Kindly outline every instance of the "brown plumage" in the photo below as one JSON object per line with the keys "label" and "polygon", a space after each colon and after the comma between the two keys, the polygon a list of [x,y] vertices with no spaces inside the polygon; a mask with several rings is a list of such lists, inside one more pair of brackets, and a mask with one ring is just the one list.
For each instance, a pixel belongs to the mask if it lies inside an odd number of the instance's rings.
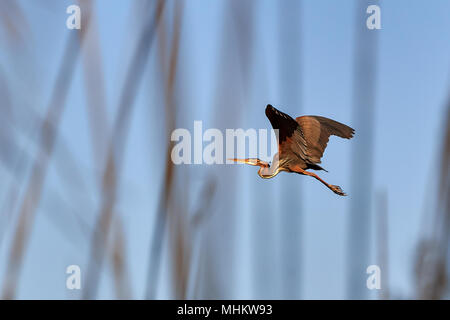
{"label": "brown plumage", "polygon": [[274,157],[272,165],[258,159],[233,159],[231,160],[261,167],[257,173],[263,178],[272,178],[281,171],[294,172],[299,174],[312,176],[321,182],[338,195],[346,195],[339,186],[330,185],[315,174],[306,170],[310,169],[319,170],[325,170],[319,165],[325,149],[329,140],[330,135],[334,135],[343,138],[349,139],[353,137],[354,130],[348,126],[328,118],[317,116],[302,116],[295,119],[284,113],[278,110],[269,104],[266,108],[265,113],[271,123],[277,134],[278,142],[278,152]]}

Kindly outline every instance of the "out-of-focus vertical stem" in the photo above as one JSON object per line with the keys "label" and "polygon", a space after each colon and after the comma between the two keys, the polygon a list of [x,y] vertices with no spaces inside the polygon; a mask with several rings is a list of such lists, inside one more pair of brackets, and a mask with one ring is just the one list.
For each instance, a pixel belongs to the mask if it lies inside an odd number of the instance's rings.
{"label": "out-of-focus vertical stem", "polygon": [[188,230],[191,235],[192,245],[190,253],[190,264],[188,270],[186,294],[185,299],[195,299],[198,295],[199,284],[204,258],[204,253],[202,249],[202,244],[204,240],[204,233],[207,221],[210,219],[212,214],[211,207],[217,186],[217,182],[213,176],[209,176],[205,182],[202,190],[199,195],[198,201],[199,207],[193,214],[189,225],[190,229]]}
{"label": "out-of-focus vertical stem", "polygon": [[108,143],[106,165],[103,172],[102,183],[102,204],[97,223],[93,231],[91,249],[88,265],[85,288],[83,295],[83,299],[93,299],[97,293],[99,277],[99,272],[102,266],[104,258],[105,250],[114,208],[117,198],[117,189],[125,147],[129,125],[139,84],[148,61],[148,57],[157,27],[161,18],[164,6],[164,1],[159,0],[152,16],[143,24],[136,48],[133,53],[131,63],[126,76],[123,90],[122,90],[117,113],[111,133],[111,138]]}
{"label": "out-of-focus vertical stem", "polygon": [[112,264],[114,275],[116,294],[117,299],[130,299],[131,295],[131,290],[127,275],[125,241],[125,239],[121,221],[117,219],[114,226],[113,231],[113,240],[112,256]]}
{"label": "out-of-focus vertical stem", "polygon": [[[0,209],[0,245],[2,241],[6,230],[10,228],[14,214],[18,206],[20,186],[25,178],[27,172],[26,164],[33,161],[34,156],[20,146],[17,138],[22,134],[34,144],[39,145],[40,141],[33,128],[44,122],[44,117],[37,113],[33,105],[21,105],[26,111],[28,121],[24,121],[20,116],[16,117],[13,115],[12,110],[15,106],[14,99],[10,99],[10,91],[5,80],[2,70],[0,68],[0,95],[3,99],[0,109],[2,116],[0,119],[0,144],[3,151],[0,155],[0,162],[5,166],[12,176],[12,180],[8,189],[6,199]],[[69,182],[67,186],[72,197],[75,198],[76,193],[85,190],[85,186],[82,180],[82,175],[75,164],[73,156],[65,143],[65,138],[59,134],[58,139],[60,143],[58,147],[59,156],[54,157],[53,161],[56,171],[65,182]],[[81,217],[77,213],[75,217],[78,221],[83,223]],[[37,152],[42,153],[46,151],[41,148]],[[48,126],[54,126],[52,122],[48,122]],[[57,130],[53,128],[49,130]],[[57,217],[56,213],[53,217]]]}
{"label": "out-of-focus vertical stem", "polygon": [[[171,151],[174,143],[170,140],[170,134],[175,128],[176,123],[175,84],[177,69],[182,9],[182,2],[176,1],[175,8],[174,25],[172,39],[170,57],[168,63],[168,68],[167,77],[162,73],[165,85],[166,121],[166,131],[167,147],[165,172],[156,213],[156,219],[151,239],[147,279],[147,284],[145,296],[146,299],[155,299],[159,277],[159,273],[161,261],[162,242],[165,234],[166,222],[168,218],[169,202],[172,192],[173,185],[174,165],[171,160]],[[173,257],[177,267],[183,269],[185,258],[182,254],[186,251],[182,249],[180,239],[183,235],[177,233],[183,231],[175,215],[172,221],[171,230],[175,232],[174,243],[174,248],[175,254]],[[187,281],[184,281],[185,272],[174,267],[174,278],[176,295],[184,295]],[[160,63],[163,68],[167,67],[166,55],[166,28],[161,28],[159,34],[159,53]]]}
{"label": "out-of-focus vertical stem", "polygon": [[[444,126],[444,136],[442,144],[442,155],[440,169],[441,170],[439,188],[439,200],[445,207],[445,203],[447,200],[447,209],[448,209],[448,202],[450,198],[449,190],[450,186],[449,184],[450,174],[450,96],[448,99],[446,111],[446,118]],[[450,210],[446,211],[449,212]]]}
{"label": "out-of-focus vertical stem", "polygon": [[[420,240],[418,248],[418,254],[415,264],[415,268],[417,287],[416,299],[445,299],[450,291],[449,279],[450,275],[450,170],[450,97],[447,103],[445,124],[443,124],[444,134],[442,141],[442,147],[439,153],[440,161],[439,167],[440,169],[439,178],[437,182],[438,189],[438,193],[436,197],[437,202],[434,211],[433,227],[430,233]],[[428,206],[424,213],[429,221],[430,211]]]}
{"label": "out-of-focus vertical stem", "polygon": [[[84,69],[84,80],[88,107],[87,111],[90,127],[95,167],[100,169],[105,159],[105,154],[109,132],[108,118],[106,104],[101,54],[101,49],[99,45],[98,30],[91,0],[78,0],[83,11],[88,10],[91,12],[91,24],[87,34],[85,36],[85,43],[82,56],[82,60]],[[122,220],[118,219],[114,229],[113,238],[112,267],[114,274],[116,293],[117,298],[122,299],[130,298],[131,291],[126,277],[125,240],[123,228],[120,224]],[[101,177],[98,177],[99,194],[101,195],[102,189],[102,182]],[[86,31],[82,29],[81,34]]]}
{"label": "out-of-focus vertical stem", "polygon": [[[301,294],[301,280],[302,230],[302,192],[301,179],[287,179],[279,185],[278,195],[280,206],[279,214],[281,231],[280,256],[281,268],[280,272],[281,288],[281,298],[288,299],[299,299]],[[278,6],[279,14],[279,38],[281,51],[279,53],[279,74],[278,83],[282,85],[278,88],[280,100],[277,102],[286,110],[292,110],[292,114],[301,114],[302,70],[301,66],[302,52],[301,48],[302,34],[301,0],[296,0],[279,2]]]}
{"label": "out-of-focus vertical stem", "polygon": [[[171,235],[173,239],[172,259],[174,262],[173,271],[173,275],[175,287],[175,299],[185,299],[187,292],[187,281],[190,256],[190,251],[187,242],[188,233],[186,231],[187,222],[183,221],[187,218],[182,214],[174,214],[180,211],[186,206],[180,206],[178,210],[171,215]],[[175,129],[176,119],[176,97],[175,84],[178,67],[180,37],[181,31],[182,3],[179,1],[175,3],[174,11],[175,9],[174,17],[171,50],[169,65],[169,76],[167,84],[167,95],[166,100],[169,108],[171,109],[172,125],[171,130]],[[172,140],[168,150],[172,150]],[[167,161],[172,162],[168,157]],[[171,135],[169,133],[167,137]]]}
{"label": "out-of-focus vertical stem", "polygon": [[366,25],[366,8],[374,2],[366,0],[357,0],[356,9],[354,55],[353,104],[353,126],[358,133],[353,142],[351,170],[351,189],[349,198],[350,202],[349,222],[348,257],[349,266],[347,270],[348,283],[347,294],[349,299],[364,299],[367,295],[368,291],[366,287],[366,270],[369,260],[369,241],[370,230],[369,225],[371,208],[373,173],[372,175],[373,159],[374,121],[375,109],[376,87],[377,47],[378,30],[369,30]]}
{"label": "out-of-focus vertical stem", "polygon": [[89,30],[81,29],[80,35],[85,34],[85,44],[82,53],[82,59],[84,71],[84,81],[87,100],[87,111],[91,133],[93,154],[96,167],[101,169],[104,159],[107,142],[107,138],[109,135],[108,116],[107,115],[103,72],[102,65],[101,49],[99,43],[98,29],[91,0],[78,0],[84,12],[86,10],[91,11],[91,26]]}
{"label": "out-of-focus vertical stem", "polygon": [[389,276],[388,253],[389,255],[388,247],[389,241],[388,234],[389,236],[388,227],[388,200],[386,190],[378,193],[377,202],[376,218],[377,226],[377,246],[378,252],[377,256],[379,264],[381,270],[382,280],[381,290],[379,290],[379,299],[389,299]]}
{"label": "out-of-focus vertical stem", "polygon": [[[251,95],[250,77],[252,64],[253,32],[253,26],[255,9],[254,2],[250,1],[229,0],[222,3],[223,9],[218,61],[215,78],[214,96],[211,105],[215,106],[212,122],[215,127],[223,129],[243,126],[245,108]],[[221,172],[220,183],[217,184],[222,196],[219,203],[215,204],[217,212],[227,213],[226,217],[217,216],[213,223],[209,224],[207,229],[203,231],[204,239],[201,243],[201,259],[198,269],[198,283],[194,291],[194,298],[203,298],[214,299],[226,297],[234,288],[234,282],[248,270],[241,269],[242,263],[233,257],[243,246],[238,228],[243,224],[243,218],[238,211],[242,208],[238,205],[241,195],[237,192],[236,187],[242,181],[236,174],[226,175]],[[216,232],[229,232],[230,237],[225,240],[216,237]],[[225,248],[224,252],[217,252],[218,247]],[[247,277],[252,277],[253,273],[249,273]],[[249,230],[245,230],[246,234],[250,234]],[[246,280],[250,283],[253,279]],[[250,240],[252,235],[248,235]]]}
{"label": "out-of-focus vertical stem", "polygon": [[[40,148],[44,152],[39,152],[31,171],[31,176],[20,208],[18,221],[11,248],[2,295],[6,299],[13,299],[16,295],[16,291],[17,285],[27,241],[31,231],[35,216],[35,212],[38,206],[44,184],[49,162],[54,146],[57,135],[58,123],[60,122],[69,88],[72,80],[75,66],[84,38],[78,39],[77,31],[73,31],[68,37],[66,46],[60,69],[56,79],[54,89],[46,115],[41,127],[40,138]],[[83,28],[89,28],[89,14],[85,12],[83,22]]]}
{"label": "out-of-focus vertical stem", "polygon": [[27,21],[24,16],[19,4],[17,1],[11,0],[4,0],[0,2],[0,21],[6,31],[6,35],[8,36],[8,40],[15,43],[23,42],[25,33],[29,32],[29,26]]}

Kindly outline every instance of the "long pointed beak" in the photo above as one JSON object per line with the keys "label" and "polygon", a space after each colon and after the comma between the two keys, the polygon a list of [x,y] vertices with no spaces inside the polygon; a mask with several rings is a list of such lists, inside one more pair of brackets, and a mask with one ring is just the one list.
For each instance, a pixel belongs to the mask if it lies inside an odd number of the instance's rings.
{"label": "long pointed beak", "polygon": [[226,160],[230,160],[236,162],[243,163],[247,163],[249,162],[245,159],[244,159],[229,158]]}
{"label": "long pointed beak", "polygon": [[233,162],[243,163],[254,166],[260,166],[260,163],[259,165],[258,160],[252,159],[242,159],[230,158],[227,160],[235,161]]}

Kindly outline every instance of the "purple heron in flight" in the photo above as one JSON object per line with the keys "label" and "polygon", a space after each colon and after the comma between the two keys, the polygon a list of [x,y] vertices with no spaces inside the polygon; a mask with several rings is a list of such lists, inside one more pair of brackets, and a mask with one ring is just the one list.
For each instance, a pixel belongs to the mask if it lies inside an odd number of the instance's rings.
{"label": "purple heron in flight", "polygon": [[348,126],[328,118],[317,116],[302,116],[295,119],[295,120],[288,115],[278,110],[269,104],[266,108],[265,113],[271,123],[277,134],[278,142],[278,153],[275,155],[271,165],[266,162],[256,158],[240,159],[229,159],[235,161],[261,167],[258,171],[259,176],[266,179],[276,176],[279,172],[283,171],[296,173],[313,177],[322,183],[335,193],[342,196],[346,195],[339,186],[329,184],[320,178],[317,174],[305,170],[310,169],[327,171],[319,165],[330,136],[333,135],[348,139],[352,138],[355,130]]}

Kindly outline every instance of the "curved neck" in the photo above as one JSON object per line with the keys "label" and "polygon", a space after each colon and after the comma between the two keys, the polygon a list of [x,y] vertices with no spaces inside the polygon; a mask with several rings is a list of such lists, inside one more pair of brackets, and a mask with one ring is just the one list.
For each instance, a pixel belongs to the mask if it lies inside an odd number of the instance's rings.
{"label": "curved neck", "polygon": [[258,170],[258,174],[261,178],[268,179],[269,179],[277,175],[280,171],[280,167],[272,165],[273,166],[267,167],[262,167]]}

